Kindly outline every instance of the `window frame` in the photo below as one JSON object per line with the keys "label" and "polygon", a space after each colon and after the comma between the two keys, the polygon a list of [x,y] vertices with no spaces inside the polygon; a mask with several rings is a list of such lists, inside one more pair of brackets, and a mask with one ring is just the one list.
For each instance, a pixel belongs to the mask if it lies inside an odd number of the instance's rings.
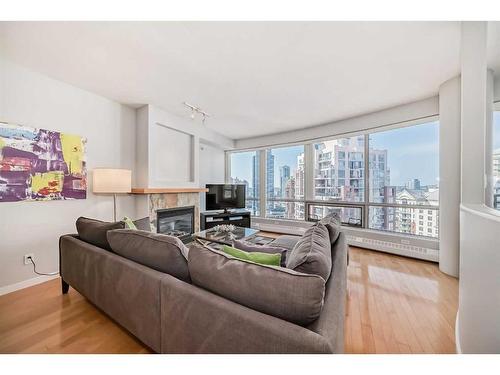
{"label": "window frame", "polygon": [[[282,144],[273,144],[260,147],[226,150],[225,164],[226,176],[225,174],[226,183],[229,183],[231,167],[230,162],[232,153],[253,151],[260,152],[260,175],[259,198],[254,198],[259,200],[259,218],[272,220],[297,221],[317,221],[309,217],[309,205],[316,205],[361,208],[361,226],[354,225],[354,227],[377,232],[389,233],[402,236],[412,236],[429,240],[438,240],[439,236],[431,236],[418,234],[404,233],[369,228],[369,212],[371,207],[401,208],[437,211],[438,216],[440,209],[440,200],[437,205],[420,205],[400,203],[386,203],[370,202],[370,187],[369,183],[370,177],[370,151],[370,135],[376,133],[416,126],[428,123],[437,122],[439,127],[439,115],[432,115],[416,119],[368,128],[353,132],[348,132],[306,140],[302,142],[293,142]],[[357,136],[364,136],[364,196],[362,202],[353,202],[334,200],[320,200],[314,199],[314,156],[313,145],[320,142],[337,140]],[[304,200],[280,198],[266,199],[266,150],[304,145]],[[304,219],[279,219],[266,217],[266,205],[267,201],[284,202],[297,202],[304,203]]]}

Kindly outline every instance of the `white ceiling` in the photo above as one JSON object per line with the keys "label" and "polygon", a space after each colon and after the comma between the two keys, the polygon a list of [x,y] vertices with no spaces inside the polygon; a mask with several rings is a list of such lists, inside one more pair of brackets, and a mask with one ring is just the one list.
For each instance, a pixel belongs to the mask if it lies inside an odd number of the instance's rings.
{"label": "white ceiling", "polygon": [[437,95],[439,84],[459,73],[460,24],[456,22],[111,22],[1,22],[0,27],[0,47],[7,58],[31,69],[126,104],[135,105],[150,103],[176,114],[189,118],[189,112],[181,103],[186,101],[200,107],[212,116],[205,126],[236,139],[308,127]]}

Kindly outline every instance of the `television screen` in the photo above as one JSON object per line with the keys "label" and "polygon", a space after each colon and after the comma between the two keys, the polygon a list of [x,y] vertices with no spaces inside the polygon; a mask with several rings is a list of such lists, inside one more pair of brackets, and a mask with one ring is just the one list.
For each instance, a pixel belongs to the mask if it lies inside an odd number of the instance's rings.
{"label": "television screen", "polygon": [[230,209],[239,208],[245,208],[245,185],[239,184],[207,184],[206,186],[209,190],[206,194],[206,210],[212,210]]}

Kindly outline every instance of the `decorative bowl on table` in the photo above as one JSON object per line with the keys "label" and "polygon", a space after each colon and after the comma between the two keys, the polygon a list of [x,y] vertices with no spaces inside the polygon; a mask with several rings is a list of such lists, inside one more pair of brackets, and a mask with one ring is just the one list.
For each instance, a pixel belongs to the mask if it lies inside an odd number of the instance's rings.
{"label": "decorative bowl on table", "polygon": [[216,232],[222,233],[221,232],[225,233],[229,233],[234,231],[236,228],[237,227],[231,224],[221,224],[223,225],[218,225],[212,228]]}

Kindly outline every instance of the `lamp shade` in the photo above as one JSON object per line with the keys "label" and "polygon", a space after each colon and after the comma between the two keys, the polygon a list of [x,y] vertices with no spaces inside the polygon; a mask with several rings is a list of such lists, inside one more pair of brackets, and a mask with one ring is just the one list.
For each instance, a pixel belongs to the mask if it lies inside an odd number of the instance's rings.
{"label": "lamp shade", "polygon": [[93,193],[131,193],[131,170],[121,169],[117,169],[99,168],[93,170]]}

